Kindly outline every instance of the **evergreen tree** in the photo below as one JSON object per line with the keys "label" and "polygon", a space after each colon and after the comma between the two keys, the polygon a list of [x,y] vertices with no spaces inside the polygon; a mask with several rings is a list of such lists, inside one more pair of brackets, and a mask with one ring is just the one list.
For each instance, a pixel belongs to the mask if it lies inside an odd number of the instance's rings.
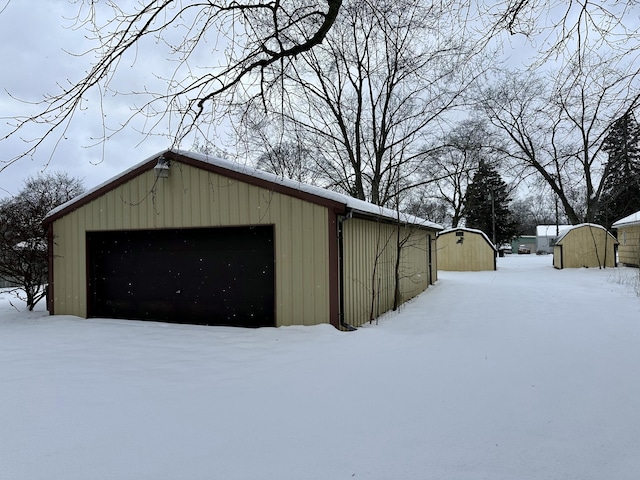
{"label": "evergreen tree", "polygon": [[604,169],[606,177],[600,199],[600,207],[595,221],[609,228],[613,222],[640,210],[640,128],[632,112],[629,112],[612,124],[609,134],[603,141],[603,149],[608,155],[608,159]]}
{"label": "evergreen tree", "polygon": [[[506,184],[495,169],[484,161],[481,160],[477,171],[467,189],[466,193],[464,214],[467,227],[481,230],[497,244],[508,243],[518,234],[517,223],[509,209],[510,200]],[[495,239],[494,236],[494,224],[495,226]]]}

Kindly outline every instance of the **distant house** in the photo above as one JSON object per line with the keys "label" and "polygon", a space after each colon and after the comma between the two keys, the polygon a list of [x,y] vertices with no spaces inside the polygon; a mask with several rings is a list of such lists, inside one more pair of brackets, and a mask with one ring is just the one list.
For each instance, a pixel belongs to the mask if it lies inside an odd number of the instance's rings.
{"label": "distant house", "polygon": [[556,239],[553,249],[553,266],[558,269],[569,268],[590,268],[617,267],[616,248],[618,243],[614,236],[603,227],[599,225],[587,223],[573,226]]}
{"label": "distant house", "polygon": [[467,228],[458,227],[453,229],[444,230],[438,234],[437,239],[438,265],[438,270],[451,271],[473,271],[496,270],[496,259],[497,249],[489,239],[485,233],[480,230]]}
{"label": "distant house", "polygon": [[557,240],[561,235],[572,227],[572,225],[538,225],[536,228],[536,241],[535,252],[539,254],[549,253],[553,253],[553,248]]}
{"label": "distant house", "polygon": [[613,223],[612,228],[617,229],[619,245],[618,250],[619,263],[629,266],[640,267],[640,211]]}
{"label": "distant house", "polygon": [[[399,288],[400,302],[410,299],[436,281],[435,238],[439,225],[318,187],[307,185],[217,158],[187,151],[169,150],[154,155],[102,185],[51,211],[45,219],[48,230],[49,260],[49,311],[53,314],[251,327],[330,324],[338,328],[356,327],[393,307],[395,295],[395,265],[400,268]],[[400,252],[397,238],[404,243]]]}

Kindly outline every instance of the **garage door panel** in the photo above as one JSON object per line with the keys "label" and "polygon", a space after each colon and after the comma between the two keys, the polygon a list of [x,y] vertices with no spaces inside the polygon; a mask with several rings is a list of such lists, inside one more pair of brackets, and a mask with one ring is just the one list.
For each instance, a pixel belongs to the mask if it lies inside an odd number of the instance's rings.
{"label": "garage door panel", "polygon": [[253,227],[112,232],[89,232],[87,240],[90,270],[89,289],[89,316],[158,320],[191,323],[221,325],[262,326],[275,324],[273,226]]}

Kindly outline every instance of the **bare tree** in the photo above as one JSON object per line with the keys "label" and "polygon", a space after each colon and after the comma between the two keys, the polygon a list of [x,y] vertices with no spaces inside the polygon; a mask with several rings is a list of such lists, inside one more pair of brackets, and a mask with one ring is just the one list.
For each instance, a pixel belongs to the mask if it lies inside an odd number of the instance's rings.
{"label": "bare tree", "polygon": [[315,184],[317,177],[318,169],[317,165],[324,164],[322,156],[314,158],[312,152],[299,143],[289,142],[284,142],[273,146],[266,144],[263,152],[258,158],[256,164],[258,168],[285,178],[289,178],[302,183]]}
{"label": "bare tree", "polygon": [[439,139],[438,143],[426,149],[428,153],[420,170],[420,178],[433,180],[425,185],[425,194],[443,203],[447,206],[452,227],[457,227],[463,218],[467,187],[470,183],[481,161],[488,162],[496,168],[500,168],[501,156],[501,146],[497,137],[491,130],[489,124],[484,119],[469,118],[459,122]]}
{"label": "bare tree", "polygon": [[557,196],[551,190],[548,184],[538,177],[535,181],[529,181],[526,189],[522,189],[521,193],[521,197],[515,200],[511,203],[510,208],[518,222],[519,232],[524,235],[536,235],[536,226],[541,225],[568,224],[568,219],[560,207]]}
{"label": "bare tree", "polygon": [[448,206],[444,200],[435,197],[433,193],[426,188],[417,188],[412,191],[405,203],[405,212],[418,217],[428,219],[433,222],[443,225],[450,225],[452,221],[451,213]]}
{"label": "bare tree", "polygon": [[24,293],[27,307],[30,311],[46,294],[48,262],[47,240],[42,221],[50,210],[80,194],[84,190],[81,181],[61,172],[32,178],[26,181],[22,190],[15,197],[0,201],[0,278],[17,285]]}
{"label": "bare tree", "polygon": [[444,114],[462,103],[464,89],[476,80],[482,71],[473,59],[474,49],[467,45],[461,33],[460,24],[450,17],[446,5],[436,5],[417,0],[403,0],[399,2],[346,2],[335,24],[322,45],[302,55],[283,80],[279,94],[265,105],[270,122],[245,114],[244,119],[251,119],[252,126],[283,124],[282,132],[295,132],[296,139],[328,161],[322,165],[325,177],[333,181],[332,186],[352,196],[381,205],[390,205],[396,196],[396,182],[401,181],[403,191],[412,188],[411,177],[424,153],[420,147],[426,135],[437,129]]}
{"label": "bare tree", "polygon": [[565,70],[555,77],[524,76],[513,73],[506,75],[498,85],[485,90],[481,103],[481,108],[495,127],[506,135],[509,141],[506,151],[513,160],[513,165],[522,165],[545,181],[557,197],[570,222],[576,224],[585,221],[592,221],[596,211],[603,184],[609,173],[604,163],[602,142],[613,119],[629,107],[629,100],[622,94],[626,84],[624,73],[608,69],[605,65],[595,65],[590,70],[578,68],[572,71]]}
{"label": "bare tree", "polygon": [[[89,109],[104,121],[103,108],[118,94],[126,97],[132,116],[115,124],[104,124],[101,134],[91,140],[99,144],[130,125],[135,117],[143,118],[141,138],[160,130],[177,145],[195,131],[207,138],[207,130],[238,101],[270,102],[269,95],[288,78],[308,78],[319,65],[328,65],[323,56],[335,54],[334,66],[346,82],[361,81],[362,61],[370,62],[365,68],[380,67],[390,46],[400,52],[411,51],[417,38],[432,42],[436,34],[456,25],[461,27],[449,39],[465,37],[465,31],[477,34],[473,51],[478,52],[503,32],[527,35],[541,47],[540,63],[549,58],[568,58],[583,69],[585,53],[598,51],[611,62],[629,62],[628,97],[637,100],[637,89],[631,88],[638,73],[638,45],[633,2],[579,0],[574,2],[521,0],[442,2],[360,1],[362,9],[376,9],[377,22],[385,26],[376,44],[386,48],[378,57],[363,41],[373,39],[366,18],[356,18],[338,31],[336,21],[341,13],[353,18],[355,7],[343,8],[342,0],[257,0],[212,2],[200,0],[142,0],[138,2],[98,2],[91,0],[69,2],[78,8],[73,28],[92,43],[86,52],[74,52],[73,61],[86,64],[85,75],[60,82],[42,101],[30,99],[29,113],[13,118],[9,130],[2,133],[2,139],[22,138],[28,140],[23,152],[4,161],[1,169],[41,148],[48,148],[47,138],[55,145],[65,137],[75,116]],[[448,108],[446,83],[463,85],[468,75],[461,63],[451,62],[457,45],[435,42],[427,50],[438,55],[424,56],[387,56],[399,65],[387,65],[399,75],[388,86],[394,85],[426,59],[436,74],[424,76],[413,86],[437,100],[423,115],[426,120],[438,114],[438,108]],[[367,169],[359,156],[351,156],[342,187],[358,196],[378,194],[360,188],[360,182],[380,183],[380,203],[384,203],[386,170],[377,160],[395,154],[400,141],[387,127],[367,133],[373,138]],[[164,51],[167,60],[159,71],[147,71],[136,77],[137,85],[119,89],[114,78],[144,56],[149,48]],[[330,88],[330,74],[318,76],[313,85],[348,103],[339,114],[365,106],[356,98],[347,98],[344,83]],[[414,120],[419,107],[406,103],[393,104],[381,97],[375,108],[387,108]],[[325,40],[330,32],[352,47],[352,57],[344,56]],[[398,29],[398,21],[411,22],[418,28],[402,35]],[[429,14],[418,22],[412,16],[417,4]],[[306,112],[310,115],[322,113],[319,109]],[[405,77],[400,84],[410,89]],[[314,52],[320,44],[325,52]],[[403,133],[409,136],[412,126]],[[448,16],[438,17],[443,10]]]}
{"label": "bare tree", "polygon": [[[474,46],[467,45],[460,23],[450,16],[449,4],[432,4],[417,0],[402,0],[393,2],[369,2],[353,1],[343,4],[342,11],[324,43],[300,56],[299,61],[287,71],[277,92],[272,92],[260,106],[265,111],[263,116],[254,109],[244,110],[241,117],[248,124],[242,129],[253,134],[263,128],[280,133],[276,138],[299,143],[314,153],[321,176],[330,181],[327,185],[360,199],[399,210],[407,195],[421,180],[415,175],[423,163],[425,139],[438,130],[445,114],[464,103],[464,91],[484,72],[475,55]],[[399,216],[393,235],[378,240],[384,253],[391,246],[395,249],[393,298],[395,310],[400,302],[403,252],[411,238]],[[374,311],[375,301],[380,295],[376,272],[380,258],[376,256],[372,277],[370,313]]]}
{"label": "bare tree", "polygon": [[[102,136],[97,142],[103,141],[124,128],[136,114],[145,116],[150,130],[164,121],[173,118],[172,135],[176,144],[199,126],[210,124],[217,114],[234,100],[237,88],[247,92],[248,85],[255,85],[255,97],[269,89],[292,59],[321,43],[332,26],[341,8],[341,0],[246,1],[224,0],[220,2],[201,1],[151,0],[129,3],[126,8],[122,2],[99,3],[92,0],[79,0],[75,29],[88,31],[94,46],[80,55],[87,59],[93,59],[84,77],[58,86],[60,91],[46,96],[36,104],[41,108],[36,114],[14,118],[13,127],[4,138],[20,136],[21,132],[34,125],[42,127],[38,136],[29,142],[24,152],[5,162],[4,168],[22,157],[34,154],[48,137],[63,139],[74,116],[88,107],[86,98],[93,93],[100,93],[98,111],[102,110],[106,95],[134,94],[135,100],[131,102],[132,117],[122,125],[105,125]],[[120,92],[112,88],[112,81],[124,62],[135,63],[138,48],[165,48],[169,59],[166,65],[175,64],[173,72],[160,78],[162,87],[159,91],[150,91],[144,83],[132,92]],[[214,51],[226,50],[224,59],[203,68],[199,65],[199,58],[211,58],[211,45]],[[274,64],[280,65],[280,71],[268,68]],[[155,77],[162,73],[151,72]]]}
{"label": "bare tree", "polygon": [[569,2],[558,0],[500,0],[492,2],[481,0],[475,2],[475,10],[484,35],[483,39],[490,39],[504,31],[512,35],[522,35],[535,42],[538,54],[536,63],[540,64],[550,59],[554,61],[562,57],[570,64],[583,65],[583,59],[596,52],[608,52],[610,60],[617,61],[622,59],[631,52],[637,51],[640,44],[636,33],[637,25],[637,13],[634,1],[598,0],[577,0]]}

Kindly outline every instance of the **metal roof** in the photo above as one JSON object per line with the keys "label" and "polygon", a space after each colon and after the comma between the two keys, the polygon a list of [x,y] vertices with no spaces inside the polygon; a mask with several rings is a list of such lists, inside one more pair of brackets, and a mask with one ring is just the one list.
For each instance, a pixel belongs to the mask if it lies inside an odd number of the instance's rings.
{"label": "metal roof", "polygon": [[169,149],[158,153],[148,158],[101,184],[50,211],[45,218],[43,222],[48,223],[79,207],[143,172],[152,168],[160,157],[167,156],[171,160],[181,162],[187,162],[199,168],[212,169],[221,174],[236,174],[250,181],[253,179],[263,185],[271,184],[280,190],[284,190],[292,194],[300,193],[310,198],[324,199],[329,202],[343,205],[346,211],[359,215],[368,216],[404,224],[409,224],[441,231],[443,226],[428,220],[374,204],[323,188],[296,181],[227,160],[205,154],[177,149]]}
{"label": "metal roof", "polygon": [[611,228],[616,228],[623,227],[627,226],[640,225],[640,211],[638,211],[613,223]]}

